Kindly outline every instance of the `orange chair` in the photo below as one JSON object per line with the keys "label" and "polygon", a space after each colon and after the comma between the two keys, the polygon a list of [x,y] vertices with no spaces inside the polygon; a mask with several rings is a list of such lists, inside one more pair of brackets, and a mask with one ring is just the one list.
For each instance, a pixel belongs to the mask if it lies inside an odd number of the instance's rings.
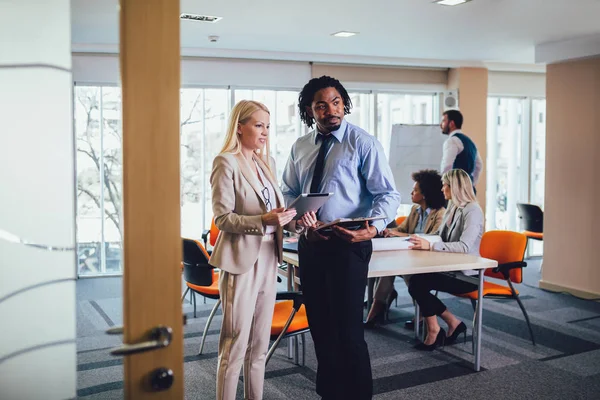
{"label": "orange chair", "polygon": [[[204,329],[198,355],[202,353],[209,327],[221,303],[218,285],[219,275],[208,262],[210,257],[203,246],[199,241],[183,238],[183,272],[187,287],[182,297],[182,302],[188,291],[202,295],[203,297],[217,300],[210,313]],[[277,302],[275,306],[271,331],[271,340],[275,341],[268,352],[267,362],[282,339],[299,335],[302,337],[302,349],[303,353],[302,364],[304,366],[305,352],[305,339],[304,334],[309,330],[307,317],[300,292],[281,292],[277,294],[276,300],[286,300]],[[296,342],[295,361],[298,365],[298,347]],[[194,312],[196,318],[196,309],[195,296],[193,296]]]}
{"label": "orange chair", "polygon": [[[484,233],[481,241],[480,250],[481,257],[496,260],[499,265],[495,268],[485,270],[484,275],[493,278],[506,280],[508,286],[501,285],[488,281],[484,281],[483,293],[483,297],[487,298],[506,299],[515,299],[522,311],[525,318],[533,345],[535,345],[535,341],[534,336],[528,315],[519,297],[518,291],[514,288],[513,283],[522,283],[522,270],[527,264],[523,261],[527,244],[527,236],[517,232],[496,230]],[[465,297],[470,299],[475,310],[478,297],[478,290],[457,296]]]}
{"label": "orange chair", "polygon": [[[282,339],[293,337],[300,335],[302,339],[302,366],[305,366],[305,356],[306,348],[305,333],[309,331],[309,327],[301,292],[278,292],[276,299],[277,301],[275,305],[271,329],[271,340],[274,342],[269,349],[266,359],[267,364]],[[298,340],[295,340],[295,364],[298,364]]]}
{"label": "orange chair", "polygon": [[[211,247],[214,247],[216,243],[219,233],[220,232],[215,223],[214,216],[211,221],[211,225],[210,230],[207,230],[203,231],[202,236],[201,236],[204,243],[204,248],[208,250],[208,245],[209,243]],[[209,253],[210,255],[210,250]]]}
{"label": "orange chair", "polygon": [[401,217],[397,217],[395,221],[398,227],[399,226],[405,221],[407,217],[405,216],[399,216]]}
{"label": "orange chair", "polygon": [[219,273],[208,263],[210,256],[199,241],[183,238],[183,274],[187,287],[182,297],[182,303],[188,291],[191,290],[194,308],[194,319],[196,316],[196,302],[195,293],[199,294],[204,297],[217,300],[208,318],[203,334],[199,353],[201,354],[209,327],[221,302],[218,285]]}

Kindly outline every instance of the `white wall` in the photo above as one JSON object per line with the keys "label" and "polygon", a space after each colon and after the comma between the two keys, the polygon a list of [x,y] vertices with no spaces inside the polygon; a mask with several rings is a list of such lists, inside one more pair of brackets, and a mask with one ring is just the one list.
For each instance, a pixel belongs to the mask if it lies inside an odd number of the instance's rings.
{"label": "white wall", "polygon": [[74,191],[75,184],[70,39],[70,2],[66,0],[49,0],[34,2],[14,0],[0,3],[0,37],[8,40],[0,40],[0,187],[0,316],[2,331],[0,335],[0,399],[63,399],[76,397],[75,290],[75,228]]}
{"label": "white wall", "polygon": [[511,72],[489,71],[488,76],[488,96],[526,97],[546,98],[546,75],[542,73],[516,72]]}

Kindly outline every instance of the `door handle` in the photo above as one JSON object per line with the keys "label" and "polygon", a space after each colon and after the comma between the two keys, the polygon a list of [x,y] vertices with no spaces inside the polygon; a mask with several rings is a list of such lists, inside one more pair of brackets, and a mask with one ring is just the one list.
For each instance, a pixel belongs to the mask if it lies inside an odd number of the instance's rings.
{"label": "door handle", "polygon": [[[111,335],[116,335],[123,334],[124,332],[124,327],[122,326],[116,326],[108,329],[107,329],[105,333]],[[187,325],[187,315],[183,315],[183,324],[184,326]]]}
{"label": "door handle", "polygon": [[[148,336],[149,340],[144,342],[133,344],[124,344],[121,346],[110,351],[110,354],[116,356],[121,356],[130,355],[163,348],[170,345],[172,338],[172,330],[170,327],[161,325],[154,328],[150,331]],[[119,332],[119,328],[112,328],[112,334],[122,333],[122,326]]]}

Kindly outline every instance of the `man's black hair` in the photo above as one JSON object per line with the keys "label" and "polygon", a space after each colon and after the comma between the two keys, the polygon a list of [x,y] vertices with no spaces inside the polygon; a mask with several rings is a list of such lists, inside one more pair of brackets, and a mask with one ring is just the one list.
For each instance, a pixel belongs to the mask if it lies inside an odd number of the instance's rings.
{"label": "man's black hair", "polygon": [[307,108],[311,107],[315,95],[319,90],[331,87],[336,89],[341,95],[344,105],[344,115],[349,115],[352,107],[352,102],[346,90],[338,80],[329,76],[320,76],[322,77],[312,79],[307,83],[299,94],[298,105],[301,120],[310,128],[314,125],[315,119],[308,113]]}
{"label": "man's black hair", "polygon": [[457,110],[447,110],[442,114],[447,116],[448,122],[448,123],[453,120],[457,129],[461,129],[463,122],[463,116],[461,112]]}

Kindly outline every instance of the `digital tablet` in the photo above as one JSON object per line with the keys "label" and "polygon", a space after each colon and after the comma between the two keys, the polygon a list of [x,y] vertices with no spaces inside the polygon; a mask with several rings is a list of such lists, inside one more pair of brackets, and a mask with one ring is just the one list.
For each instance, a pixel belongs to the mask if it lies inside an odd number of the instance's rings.
{"label": "digital tablet", "polygon": [[310,211],[318,211],[333,195],[333,193],[305,193],[307,194],[302,194],[295,199],[291,204],[286,207],[288,209],[294,208],[297,212],[294,219],[299,219],[306,213]]}
{"label": "digital tablet", "polygon": [[334,225],[337,225],[349,230],[358,230],[363,228],[367,221],[371,226],[374,221],[385,219],[387,217],[382,216],[372,217],[348,218],[341,218],[320,226],[315,230],[327,233],[331,232]]}

